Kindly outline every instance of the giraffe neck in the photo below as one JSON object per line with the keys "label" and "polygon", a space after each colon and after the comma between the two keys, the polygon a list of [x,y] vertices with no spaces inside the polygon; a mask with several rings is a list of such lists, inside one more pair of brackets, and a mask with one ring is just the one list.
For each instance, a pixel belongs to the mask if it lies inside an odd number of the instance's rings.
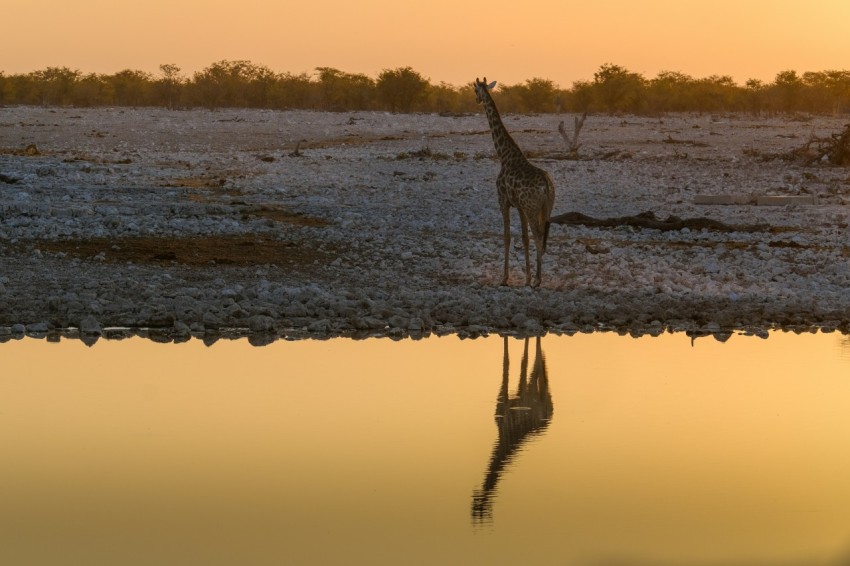
{"label": "giraffe neck", "polygon": [[524,162],[527,160],[520,148],[509,134],[502,121],[498,109],[488,91],[484,100],[485,112],[488,120],[497,154],[500,160],[503,164],[517,162],[517,161]]}

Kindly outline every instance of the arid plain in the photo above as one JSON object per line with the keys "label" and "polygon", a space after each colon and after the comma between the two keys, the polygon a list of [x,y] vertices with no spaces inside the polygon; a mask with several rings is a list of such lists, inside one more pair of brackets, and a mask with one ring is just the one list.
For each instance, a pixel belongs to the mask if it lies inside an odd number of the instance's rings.
{"label": "arid plain", "polygon": [[[484,114],[455,115],[239,110],[104,109],[0,107],[0,337],[81,332],[84,336],[119,335],[132,328],[165,340],[249,333],[260,343],[280,337],[513,333],[533,334],[606,328],[637,333],[658,333],[666,330],[763,332],[774,327],[850,329],[850,169],[819,162],[807,165],[788,156],[815,135],[824,137],[841,130],[846,119],[813,116],[761,117],[733,114],[677,114],[655,117],[589,115],[581,132],[578,159],[569,159],[557,123],[572,125],[573,115],[504,116],[505,125],[535,164],[550,172],[557,189],[554,215],[576,212],[602,219],[652,212],[659,218],[710,218],[733,229],[662,229],[553,224],[540,289],[525,288],[518,217],[512,217],[511,286],[501,287],[502,223],[494,186],[499,167]],[[699,204],[715,198],[736,204]]]}

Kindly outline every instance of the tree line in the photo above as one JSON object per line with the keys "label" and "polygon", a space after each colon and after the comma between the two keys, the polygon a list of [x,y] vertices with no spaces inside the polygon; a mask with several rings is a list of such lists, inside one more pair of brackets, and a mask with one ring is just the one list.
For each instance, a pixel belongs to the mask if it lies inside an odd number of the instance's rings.
{"label": "tree line", "polygon": [[[176,64],[160,64],[158,75],[130,69],[111,74],[87,74],[65,67],[52,67],[24,74],[0,74],[0,104],[95,107],[100,106],[157,106],[169,108],[205,107],[210,109],[230,107],[342,111],[371,110],[406,112],[464,113],[477,111],[471,85],[434,84],[410,67],[386,69],[374,77],[321,66],[312,73],[279,73],[251,62],[222,60],[186,77]],[[770,84],[753,78],[741,86],[728,76],[697,78],[679,72],[663,71],[651,79],[618,65],[608,63],[601,65],[591,80],[575,81],[570,88],[562,88],[549,79],[533,78],[516,85],[500,85],[496,95],[501,111],[511,113],[591,112],[644,114],[651,115],[672,112],[707,112],[796,113],[842,114],[850,112],[850,70],[797,73],[793,70],[781,71]]]}

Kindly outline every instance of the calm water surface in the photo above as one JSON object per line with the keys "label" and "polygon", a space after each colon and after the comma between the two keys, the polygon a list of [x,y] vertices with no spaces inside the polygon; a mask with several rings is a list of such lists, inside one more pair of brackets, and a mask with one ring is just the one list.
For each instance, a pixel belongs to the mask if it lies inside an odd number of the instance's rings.
{"label": "calm water surface", "polygon": [[165,345],[139,339],[85,345],[75,340],[55,344],[29,339],[0,345],[0,447],[0,564],[159,564],[516,564],[601,565],[847,564],[850,559],[850,348],[838,334],[775,334],[766,340],[735,335],[726,343],[677,335],[636,339],[606,333],[526,340],[434,338],[421,341],[353,340],[279,342],[258,349],[243,341]]}

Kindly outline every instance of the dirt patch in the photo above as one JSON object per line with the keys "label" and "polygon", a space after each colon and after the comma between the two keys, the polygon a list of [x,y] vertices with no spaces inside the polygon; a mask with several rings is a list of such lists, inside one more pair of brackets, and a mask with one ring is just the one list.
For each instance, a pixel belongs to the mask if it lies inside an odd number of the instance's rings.
{"label": "dirt patch", "polygon": [[223,176],[211,175],[203,175],[196,177],[187,177],[174,179],[162,185],[164,187],[172,187],[196,189],[222,189],[228,180]]}
{"label": "dirt patch", "polygon": [[43,154],[35,144],[30,144],[23,148],[0,148],[0,154],[5,155],[25,156],[30,157],[41,156]]}
{"label": "dirt patch", "polygon": [[254,208],[250,207],[243,210],[243,215],[264,218],[272,220],[276,222],[282,222],[301,226],[322,227],[329,225],[329,222],[323,219],[302,214],[282,207],[268,206],[262,206]]}
{"label": "dirt patch", "polygon": [[31,242],[34,247],[49,253],[63,253],[73,257],[119,263],[177,263],[191,266],[228,265],[246,266],[271,264],[283,267],[287,266],[298,267],[327,265],[340,255],[341,250],[327,244],[320,246],[310,240],[298,241],[277,240],[258,235],[240,235],[234,236],[164,238],[144,237],[112,239],[106,238],[63,240],[46,240]]}

